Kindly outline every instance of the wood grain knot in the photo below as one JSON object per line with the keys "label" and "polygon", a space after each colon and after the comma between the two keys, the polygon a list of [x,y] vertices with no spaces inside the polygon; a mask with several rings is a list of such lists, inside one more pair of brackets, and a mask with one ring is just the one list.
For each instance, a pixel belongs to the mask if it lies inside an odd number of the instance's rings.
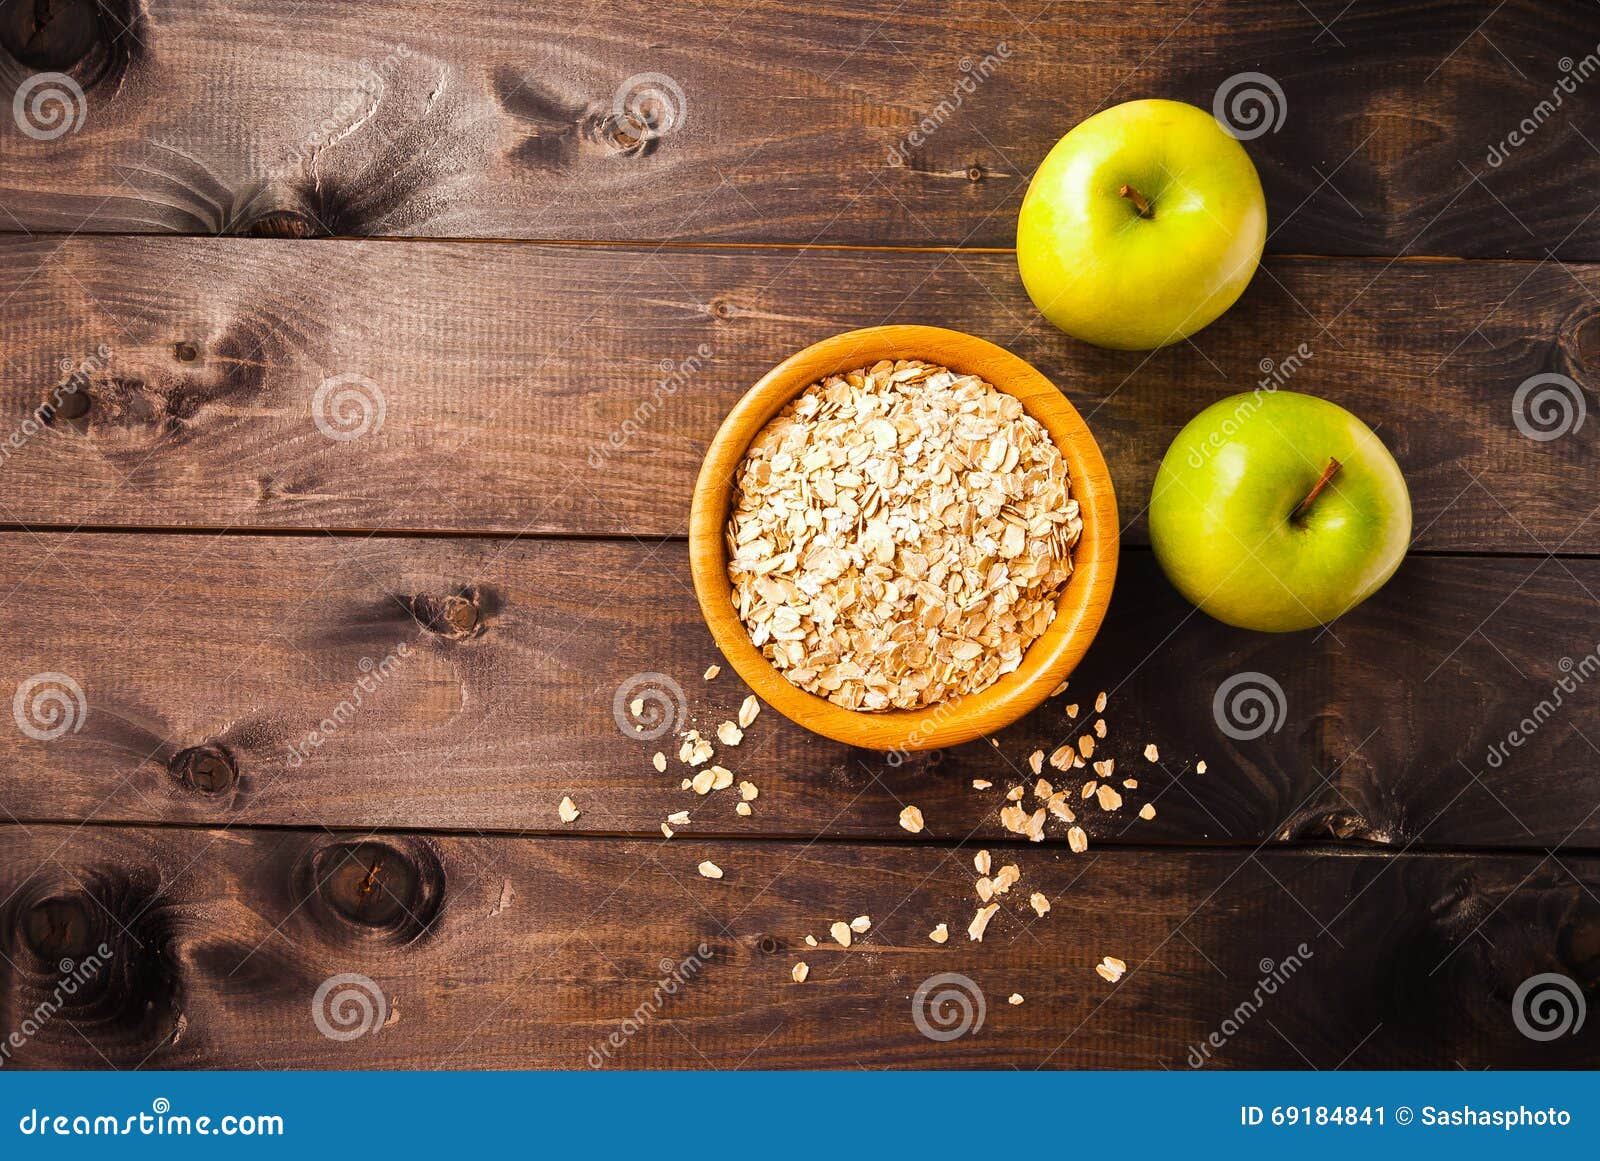
{"label": "wood grain knot", "polygon": [[169,761],[169,771],[180,784],[198,793],[209,795],[223,794],[235,785],[238,775],[236,762],[228,748],[210,743],[181,750]]}
{"label": "wood grain knot", "polygon": [[0,989],[0,1028],[15,1029],[47,1002],[57,1017],[41,1022],[21,1059],[44,1064],[75,1059],[87,1038],[105,1058],[118,1065],[143,1061],[170,1036],[178,1018],[180,991],[177,965],[169,955],[174,942],[173,914],[157,873],[147,867],[52,864],[40,868],[0,906],[0,944],[6,944],[4,963],[11,969],[6,987]]}
{"label": "wood grain knot", "polygon": [[111,76],[119,75],[139,49],[141,20],[131,0],[7,0],[0,4],[0,47],[20,64],[31,70],[65,73],[86,91]]}
{"label": "wood grain knot", "polygon": [[725,320],[734,317],[738,310],[731,301],[722,297],[718,297],[711,300],[710,307],[710,312],[715,318]]}
{"label": "wood grain knot", "polygon": [[304,239],[329,236],[330,231],[309,215],[295,210],[280,209],[270,211],[246,223],[238,232],[251,237],[291,239]]}
{"label": "wood grain knot", "polygon": [[20,940],[40,965],[56,970],[62,960],[80,960],[94,949],[97,927],[89,910],[90,902],[81,893],[70,895],[57,895],[39,899],[20,914]]}
{"label": "wood grain knot", "polygon": [[983,166],[975,163],[966,170],[968,181],[975,183],[980,182],[986,177],[986,172]]}
{"label": "wood grain knot", "polygon": [[445,873],[435,850],[424,841],[397,837],[383,841],[336,842],[317,848],[301,866],[299,891],[314,921],[326,934],[350,940],[375,940],[396,945],[410,943],[426,935],[439,915],[445,892]]}
{"label": "wood grain knot", "polygon": [[173,354],[175,359],[180,362],[194,362],[199,356],[199,351],[195,343],[184,341],[174,343]]}
{"label": "wood grain knot", "polygon": [[759,952],[764,955],[770,956],[775,955],[783,950],[782,943],[771,935],[762,935],[757,941],[756,945]]}
{"label": "wood grain knot", "polygon": [[1366,819],[1350,810],[1313,810],[1290,822],[1284,829],[1281,836],[1288,841],[1301,841],[1334,840],[1379,843],[1393,843],[1393,836],[1387,831],[1375,827]]}
{"label": "wood grain knot", "polygon": [[464,640],[475,636],[483,631],[484,621],[479,591],[474,589],[441,596],[422,594],[411,597],[412,613],[418,624],[431,633],[450,640]]}

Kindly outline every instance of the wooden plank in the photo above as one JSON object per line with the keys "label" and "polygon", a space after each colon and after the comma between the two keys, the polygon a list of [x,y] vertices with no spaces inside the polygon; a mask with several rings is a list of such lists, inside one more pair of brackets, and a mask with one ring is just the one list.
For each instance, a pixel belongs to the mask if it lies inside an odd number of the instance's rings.
{"label": "wooden plank", "polygon": [[[53,740],[0,730],[0,800],[13,818],[655,834],[669,813],[691,811],[690,834],[907,838],[896,819],[907,802],[923,809],[930,838],[1003,837],[996,815],[1008,786],[1033,782],[1025,760],[1090,731],[1096,692],[1109,691],[1108,734],[1094,753],[1140,783],[1115,816],[1079,802],[1092,842],[1209,842],[1348,837],[1398,846],[1600,846],[1595,746],[1600,730],[1592,620],[1600,561],[1413,557],[1383,592],[1323,634],[1241,634],[1192,611],[1164,581],[1146,550],[1126,553],[1107,623],[1066,693],[996,739],[896,763],[810,735],[767,709],[738,748],[718,746],[720,763],[761,788],[752,818],[737,817],[733,789],[702,798],[681,789],[674,737],[639,737],[627,703],[645,696],[649,726],[669,724],[650,691],[710,738],[747,692],[729,671],[708,684],[700,675],[717,658],[690,591],[682,543],[5,534],[0,540],[0,669],[6,694],[35,674],[65,674],[81,687],[87,712]],[[41,709],[26,719],[39,735],[64,728]],[[583,810],[570,829],[555,814],[566,794]],[[1075,788],[1089,775],[1045,774]],[[655,750],[671,758],[665,773],[651,766]],[[1133,817],[1149,801],[1156,819]]]}
{"label": "wooden plank", "polygon": [[[1599,268],[1515,263],[1395,263],[1283,259],[1269,263],[1235,309],[1189,344],[1151,355],[1097,350],[1068,339],[1037,320],[1005,255],[542,247],[514,245],[134,239],[0,243],[0,348],[7,362],[0,401],[11,435],[0,440],[7,486],[0,520],[31,525],[396,529],[671,535],[684,532],[693,479],[709,437],[746,386],[788,353],[841,330],[891,321],[940,323],[1005,344],[1052,376],[1085,414],[1106,452],[1135,544],[1146,538],[1142,513],[1156,465],[1176,432],[1205,403],[1275,383],[1333,398],[1368,419],[1397,453],[1413,492],[1419,548],[1481,551],[1600,552],[1593,490],[1600,426],[1589,421],[1557,439],[1526,438],[1512,415],[1520,384],[1538,373],[1567,375],[1588,404],[1600,374]],[[74,382],[86,416],[39,427],[33,414]],[[324,407],[314,403],[327,380],[338,380]],[[1560,429],[1554,412],[1538,435]]]}
{"label": "wooden plank", "polygon": [[[1591,1067],[1600,1062],[1600,1032],[1590,1020],[1576,1034],[1540,1044],[1516,1031],[1511,995],[1529,975],[1557,970],[1591,989],[1600,864],[1591,858],[1332,855],[1292,853],[1120,851],[1078,861],[1061,851],[995,850],[1023,872],[978,945],[963,930],[975,907],[969,849],[824,844],[577,841],[283,832],[11,827],[0,829],[0,891],[4,891],[0,1007],[11,1030],[51,996],[65,959],[81,966],[103,941],[104,966],[12,1055],[11,1066],[273,1067],[1101,1067]],[[940,1043],[923,1035],[912,1017],[919,985],[942,972],[985,1006],[982,1028]],[[351,972],[367,978],[371,1011],[388,1013],[380,1030],[337,1042],[317,1030],[315,997],[322,982]],[[828,939],[828,924],[865,913],[873,926],[844,950]],[[353,983],[334,983],[320,1010],[347,991],[340,1033],[362,1029]],[[1126,960],[1130,972],[1113,988],[1092,971],[1106,954]],[[1035,890],[1053,901],[1041,920],[1025,900]],[[702,858],[725,868],[720,882],[695,873]],[[953,929],[945,947],[926,939],[937,921]],[[789,977],[800,960],[811,968],[803,985]]]}
{"label": "wooden plank", "polygon": [[[307,3],[288,9],[269,0],[114,0],[82,63],[66,50],[80,5],[63,5],[62,30],[6,39],[4,95],[35,69],[71,69],[88,92],[80,130],[37,141],[6,121],[0,165],[0,220],[23,230],[241,232],[1009,245],[1026,179],[1059,135],[1098,108],[1140,95],[1166,95],[1209,107],[1239,74],[1266,74],[1282,95],[1240,118],[1267,189],[1277,251],[1600,259],[1600,226],[1588,194],[1600,176],[1600,120],[1582,63],[1600,41],[1600,18],[1589,6],[1522,0],[1495,5],[1432,0],[1400,6],[1369,0],[1324,9],[1254,0],[1183,6],[1152,0],[1117,5],[974,0],[955,13],[941,4],[851,4],[819,16],[811,5],[704,0],[694,16],[612,0],[592,5]],[[629,119],[627,93],[657,92]]]}

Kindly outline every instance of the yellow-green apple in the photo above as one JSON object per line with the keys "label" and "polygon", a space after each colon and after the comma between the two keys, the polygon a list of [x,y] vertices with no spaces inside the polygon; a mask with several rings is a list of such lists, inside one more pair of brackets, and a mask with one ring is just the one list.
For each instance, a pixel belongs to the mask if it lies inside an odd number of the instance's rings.
{"label": "yellow-green apple", "polygon": [[1266,206],[1258,175],[1244,147],[1208,112],[1183,102],[1137,99],[1097,113],[1070,130],[1051,150],[1030,182],[1018,219],[1017,246],[1020,275],[1036,307],[1057,327],[1075,337],[1104,347],[1145,350],[1179,341],[1210,323],[1236,301],[1257,268],[1266,238]]}
{"label": "yellow-green apple", "polygon": [[1377,591],[1399,567],[1411,536],[1412,518],[1408,489],[1395,459],[1367,424],[1342,407],[1321,398],[1296,392],[1260,390],[1223,399],[1202,411],[1176,437],[1158,469],[1149,512],[1150,536],[1160,566],[1180,592],[1203,611],[1232,626],[1265,631],[1291,631],[1328,623]]}

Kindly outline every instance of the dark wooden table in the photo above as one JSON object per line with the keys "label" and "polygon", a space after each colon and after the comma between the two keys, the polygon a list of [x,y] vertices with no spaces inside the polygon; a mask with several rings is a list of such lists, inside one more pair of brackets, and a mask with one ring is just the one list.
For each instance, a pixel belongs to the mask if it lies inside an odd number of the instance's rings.
{"label": "dark wooden table", "polygon": [[[0,559],[0,676],[22,699],[0,741],[0,1031],[27,1031],[7,1065],[88,1067],[1161,1067],[1216,1066],[1570,1066],[1600,1063],[1600,1018],[1552,1041],[1530,1040],[1512,1018],[1522,981],[1559,972],[1591,1001],[1600,987],[1600,422],[1591,416],[1600,352],[1600,7],[1575,0],[1089,2],[579,4],[10,0],[0,11],[5,93],[42,71],[66,74],[65,128],[30,103],[0,126]],[[843,329],[894,320],[955,326],[1005,345],[1047,372],[1087,416],[1109,459],[1128,524],[1111,617],[1067,695],[989,742],[896,764],[810,736],[768,711],[722,760],[761,789],[751,817],[684,791],[613,717],[615,694],[643,673],[670,676],[707,734],[744,696],[732,673],[702,681],[715,656],[689,587],[683,532],[697,462],[721,417],[760,372],[798,347]],[[1282,123],[1248,141],[1269,195],[1270,255],[1236,308],[1188,342],[1150,355],[1095,350],[1053,331],[1029,305],[1008,247],[1027,177],[1059,134],[1100,106],[1157,94],[1203,105],[1243,72],[1271,78]],[[1231,631],[1186,607],[1154,567],[1141,514],[1157,461],[1179,426],[1209,401],[1252,387],[1304,347],[1291,385],[1349,406],[1375,426],[1407,472],[1417,516],[1413,553],[1385,591],[1326,631],[1278,637]],[[1154,820],[1084,811],[1090,850],[1012,842],[995,810],[1032,750],[1077,736],[1060,705],[1109,691],[1110,752],[1137,774]],[[968,977],[987,1001],[982,1030],[935,1042],[912,1019],[918,985],[945,971]],[[381,1028],[329,1038],[312,1015],[320,985],[345,973],[367,977]],[[1217,690],[1241,673],[1284,694],[1269,732],[1234,738],[1212,712]],[[981,945],[967,941],[978,847],[1024,871]],[[1516,415],[1536,375],[1566,398],[1570,414]],[[67,959],[93,977],[43,1018]],[[843,950],[826,929],[865,912],[873,928]],[[1106,954],[1129,964],[1116,987],[1093,973]],[[907,802],[928,819],[916,837],[896,825]],[[665,840],[659,822],[684,808],[695,820]]]}

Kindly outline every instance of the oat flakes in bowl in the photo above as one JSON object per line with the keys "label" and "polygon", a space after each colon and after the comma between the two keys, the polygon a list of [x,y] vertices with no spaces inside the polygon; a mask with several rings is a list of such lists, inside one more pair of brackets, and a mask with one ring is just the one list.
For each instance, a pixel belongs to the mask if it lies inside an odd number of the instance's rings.
{"label": "oat flakes in bowl", "polygon": [[1065,458],[1043,426],[1014,398],[975,376],[916,359],[887,360],[827,377],[809,387],[756,435],[737,474],[727,532],[732,600],[752,642],[792,684],[853,711],[914,710],[976,693],[1018,668],[1025,652],[1052,623],[1083,526]]}
{"label": "oat flakes in bowl", "polygon": [[[764,703],[811,731],[853,746],[903,752],[951,746],[1000,731],[1038,705],[1071,674],[1099,630],[1115,579],[1120,531],[1114,489],[1095,438],[1070,402],[1042,373],[1005,349],[973,336],[942,328],[895,325],[842,333],[799,351],[769,371],[734,406],[710,442],[695,486],[689,528],[689,557],[698,602],[714,641],[728,663]],[[902,694],[896,681],[894,695],[927,699],[933,684],[970,681],[975,693],[952,693],[916,708],[851,709],[801,687],[765,655],[740,617],[730,565],[741,555],[728,536],[741,502],[739,483],[748,453],[762,432],[812,387],[855,370],[871,370],[886,360],[890,369],[910,360],[950,369],[958,381],[970,376],[1017,401],[1056,446],[1065,465],[1067,500],[1078,502],[1081,525],[1074,547],[1070,526],[1052,530],[1060,549],[1029,548],[1027,535],[1018,556],[1004,558],[1006,529],[996,526],[994,563],[1005,561],[1008,582],[1001,601],[1013,615],[1010,631],[1031,633],[1046,625],[1009,673],[1004,658],[975,681],[966,670],[980,669],[991,651],[983,629],[971,634],[983,648],[965,670],[938,673]],[[865,607],[887,625],[895,606],[885,596],[904,597],[919,562],[904,570],[899,538],[894,540],[894,561],[868,560],[869,550],[861,547],[860,572],[880,587]],[[1034,623],[1018,611],[1018,602],[1042,595],[1052,569],[1071,566],[1054,599],[1054,613],[1039,609]],[[852,502],[876,515],[895,498],[849,478],[859,495]],[[1019,558],[1047,562],[1031,582],[1017,583]],[[991,470],[1005,469],[1009,451],[987,452],[987,443],[970,471],[983,472],[983,454],[998,456]],[[974,582],[961,582],[969,597],[993,602],[1001,590],[982,598],[973,563]],[[780,614],[789,635],[804,623],[806,611]],[[935,605],[930,596],[915,617],[933,621]],[[903,579],[876,577],[877,565],[891,565]],[[873,557],[886,551],[878,535],[866,538]],[[1002,498],[997,511],[1003,524],[1016,505]],[[959,558],[945,567],[945,579],[964,571]],[[784,519],[820,520],[825,505],[819,500],[815,515]],[[912,643],[897,646],[904,660],[918,646]],[[985,511],[985,498],[973,501],[975,514]],[[1039,481],[1049,483],[1051,470],[1041,467]],[[833,584],[852,584],[842,570]],[[859,545],[868,523],[863,521],[854,541]],[[830,485],[838,502],[838,471]],[[1017,465],[1024,464],[1024,448],[1017,447]],[[763,646],[782,643],[776,632]],[[1011,405],[1000,403],[1002,421]],[[895,452],[902,451],[897,427]]]}

